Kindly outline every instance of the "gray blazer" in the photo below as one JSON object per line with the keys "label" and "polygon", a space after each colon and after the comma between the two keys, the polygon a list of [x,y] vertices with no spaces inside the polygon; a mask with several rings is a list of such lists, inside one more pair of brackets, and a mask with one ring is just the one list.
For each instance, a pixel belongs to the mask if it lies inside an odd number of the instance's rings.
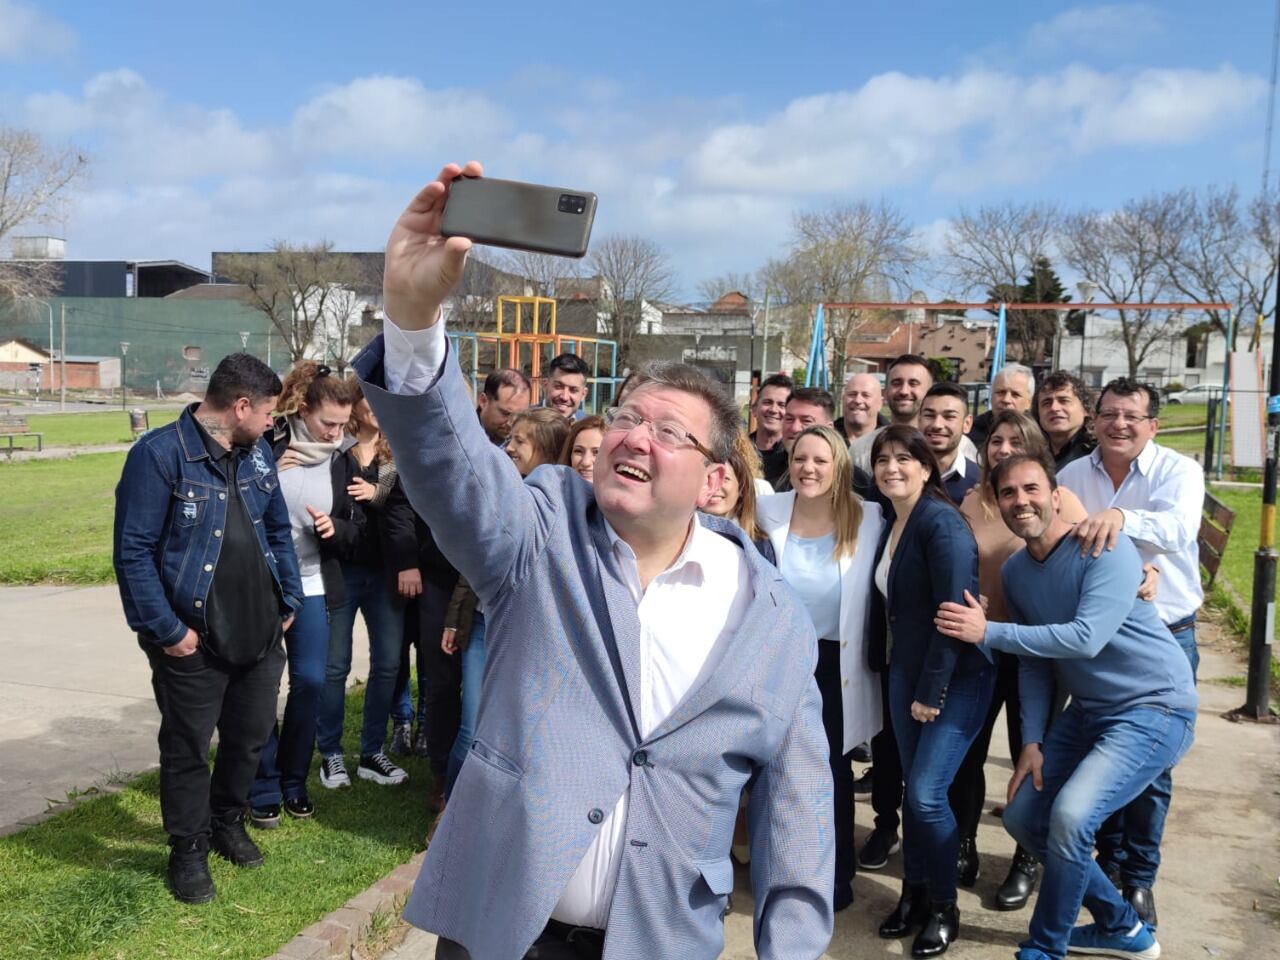
{"label": "gray blazer", "polygon": [[833,870],[832,788],[814,671],[817,641],[803,606],[734,524],[699,514],[698,520],[738,544],[747,557],[754,596],[739,631],[719,641],[690,693],[647,739],[638,735],[639,627],[637,608],[617,566],[591,486],[569,468],[542,466],[523,482],[480,427],[451,347],[438,381],[419,397],[388,394],[383,387],[381,336],[354,361],[368,399],[392,447],[406,491],[448,559],[474,587],[486,610],[488,649],[476,735],[407,907],[406,920],[465,946],[474,960],[517,960],[539,935],[604,818],[629,787],[626,838],[607,926],[605,958],[715,958],[723,949],[723,914],[735,881],[729,855],[740,794],[748,785],[756,943],[761,958],[819,958],[831,937]]}

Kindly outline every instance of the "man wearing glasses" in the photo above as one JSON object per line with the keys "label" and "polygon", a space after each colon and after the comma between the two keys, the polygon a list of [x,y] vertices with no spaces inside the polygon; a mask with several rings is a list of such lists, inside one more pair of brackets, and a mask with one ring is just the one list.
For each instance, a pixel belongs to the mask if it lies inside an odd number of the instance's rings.
{"label": "man wearing glasses", "polygon": [[[1126,377],[1108,382],[1098,400],[1095,417],[1096,450],[1062,468],[1058,481],[1078,496],[1091,515],[1076,528],[1082,551],[1112,549],[1121,531],[1135,543],[1144,564],[1153,564],[1161,573],[1155,609],[1189,659],[1194,677],[1199,660],[1195,635],[1196,617],[1203,600],[1197,542],[1205,491],[1202,470],[1195,461],[1157,443],[1159,400],[1155,387]],[[1099,862],[1110,875],[1120,874],[1124,894],[1144,921],[1155,929],[1157,918],[1152,890],[1160,859],[1159,849],[1171,796],[1172,779],[1166,770],[1143,794],[1104,824],[1097,837]]]}
{"label": "man wearing glasses", "polygon": [[404,915],[411,923],[440,935],[437,960],[501,957],[552,958],[717,957],[723,949],[723,919],[734,884],[730,850],[740,795],[748,782],[756,949],[761,958],[818,958],[831,936],[834,850],[828,814],[832,788],[814,671],[818,645],[805,609],[735,524],[697,512],[719,488],[740,420],[733,401],[697,369],[682,364],[652,365],[637,376],[622,405],[611,411],[590,485],[569,468],[543,465],[522,481],[501,453],[485,441],[440,321],[440,308],[461,277],[470,240],[440,236],[441,214],[453,179],[483,173],[473,164],[448,166],[408,206],[390,236],[384,278],[385,330],[355,362],[414,506],[434,531],[444,554],[477,591],[486,611],[489,646],[476,734]]}

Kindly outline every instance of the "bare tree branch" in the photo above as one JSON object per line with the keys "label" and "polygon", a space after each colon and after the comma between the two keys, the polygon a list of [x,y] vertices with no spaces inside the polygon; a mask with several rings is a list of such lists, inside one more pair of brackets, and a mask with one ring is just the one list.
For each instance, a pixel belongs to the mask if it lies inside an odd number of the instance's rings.
{"label": "bare tree branch", "polygon": [[607,318],[609,336],[618,343],[618,364],[625,367],[634,337],[639,331],[645,304],[670,298],[676,279],[670,259],[654,242],[641,236],[616,234],[607,236],[593,244],[589,258],[590,267],[603,281],[602,308]]}

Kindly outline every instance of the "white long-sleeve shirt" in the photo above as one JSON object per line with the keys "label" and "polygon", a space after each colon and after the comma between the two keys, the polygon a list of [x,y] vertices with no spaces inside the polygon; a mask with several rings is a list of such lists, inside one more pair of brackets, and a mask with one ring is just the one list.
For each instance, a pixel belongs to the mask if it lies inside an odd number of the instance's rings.
{"label": "white long-sleeve shirt", "polygon": [[[694,687],[717,640],[738,628],[752,597],[747,562],[738,546],[691,519],[690,535],[675,562],[642,589],[636,557],[630,546],[605,521],[614,556],[636,603],[640,628],[639,649],[640,679],[638,727],[643,738],[657,728]],[[563,891],[551,917],[565,923],[601,929],[606,927],[625,836],[628,794],[624,791]],[[384,378],[389,391],[405,395],[424,393],[437,379],[445,357],[446,341],[442,320],[422,331],[404,331],[388,319],[384,324]],[[502,643],[504,638],[490,636],[490,643]]]}
{"label": "white long-sleeve shirt", "polygon": [[1153,563],[1161,570],[1155,606],[1165,624],[1172,624],[1196,613],[1203,602],[1197,539],[1201,522],[1205,490],[1202,470],[1194,460],[1150,441],[1130,465],[1129,473],[1117,489],[1103,466],[1100,449],[1065,466],[1059,474],[1059,483],[1077,495],[1090,515],[1115,507],[1124,515],[1123,530],[1134,542],[1144,563]]}

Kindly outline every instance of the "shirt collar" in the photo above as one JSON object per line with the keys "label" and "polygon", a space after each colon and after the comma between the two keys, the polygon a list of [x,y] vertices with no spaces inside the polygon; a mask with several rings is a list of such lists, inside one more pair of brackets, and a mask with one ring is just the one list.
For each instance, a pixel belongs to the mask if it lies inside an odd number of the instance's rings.
{"label": "shirt collar", "polygon": [[212,461],[218,462],[234,454],[237,449],[234,445],[230,448],[223,447],[206,429],[194,415],[192,419],[196,426],[200,436]]}
{"label": "shirt collar", "polygon": [[941,479],[946,480],[958,476],[963,477],[965,474],[967,460],[962,447],[957,447],[957,455],[950,469],[943,473]]}
{"label": "shirt collar", "polygon": [[[711,557],[711,552],[720,538],[718,534],[704,527],[694,516],[691,520],[692,530],[676,560],[658,576],[667,576],[686,566],[695,567],[702,580],[706,580],[709,568],[708,561]],[[608,521],[602,517],[611,546],[616,555],[629,561],[634,564],[637,560],[634,550],[620,536]]]}
{"label": "shirt collar", "polygon": [[[1135,460],[1130,462],[1128,473],[1132,473],[1135,469],[1144,476],[1149,476],[1151,470],[1158,453],[1158,447],[1154,439],[1148,441],[1148,442]],[[1105,467],[1103,463],[1101,446],[1097,446],[1089,455],[1090,460],[1094,467],[1105,472]]]}

